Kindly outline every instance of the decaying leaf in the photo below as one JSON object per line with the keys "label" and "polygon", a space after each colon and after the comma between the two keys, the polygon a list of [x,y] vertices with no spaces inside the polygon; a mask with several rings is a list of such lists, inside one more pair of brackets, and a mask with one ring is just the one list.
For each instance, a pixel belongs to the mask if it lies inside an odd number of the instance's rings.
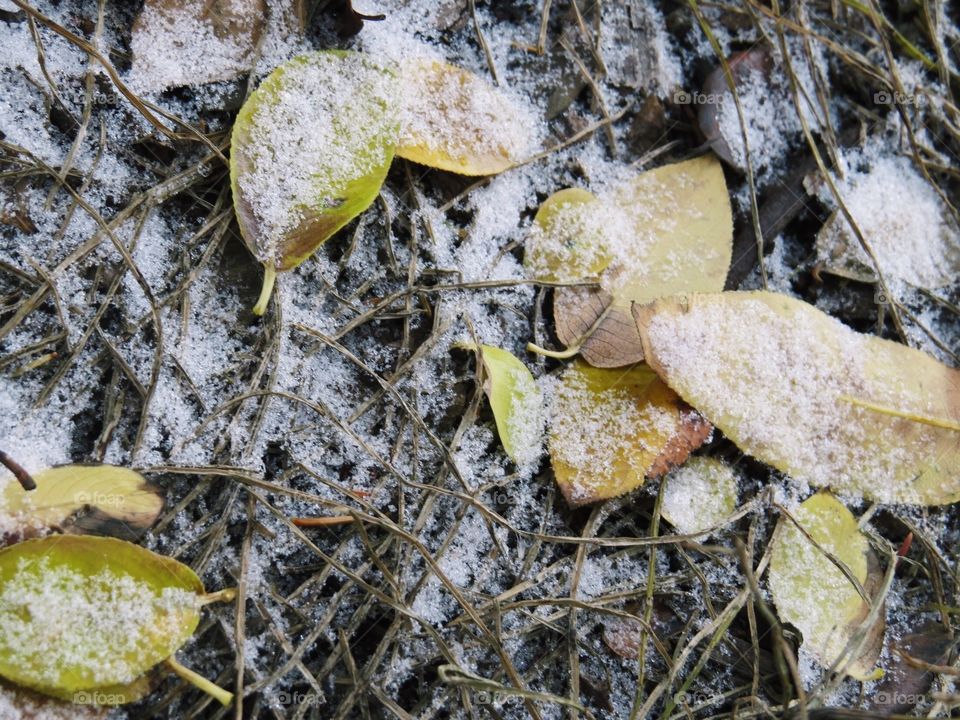
{"label": "decaying leaf", "polygon": [[[697,109],[699,127],[710,147],[718,156],[730,165],[741,170],[747,169],[743,156],[741,131],[738,122],[735,128],[727,128],[722,121],[723,110],[734,105],[733,96],[728,86],[726,74],[723,67],[719,64],[706,78],[701,95],[708,101],[699,103]],[[747,51],[736,52],[727,58],[727,65],[740,92],[739,86],[745,83],[753,73],[767,80],[773,68],[773,59],[768,49],[761,46]],[[737,158],[731,150],[731,145],[738,148]],[[734,137],[727,137],[734,133]]]}
{"label": "decaying leaf", "polygon": [[374,202],[393,158],[398,126],[398,84],[392,70],[367,56],[355,52],[323,51],[299,56],[275,69],[243,105],[233,129],[230,164],[234,203],[244,242],[265,268],[263,292],[253,312],[264,313],[277,272],[289,270],[303,262],[327,239]]}
{"label": "decaying leaf", "polygon": [[685,404],[644,364],[622,369],[596,368],[578,360],[566,369],[560,378],[550,410],[548,436],[550,457],[558,485],[570,506],[577,506],[615,497],[635,489],[648,477],[656,477],[685,460],[691,451],[703,443],[712,427]]}
{"label": "decaying leaf", "polygon": [[148,90],[158,91],[173,87],[233,79],[249,71],[265,24],[266,0],[207,0],[203,2],[188,0],[146,0],[133,26],[131,37],[132,73],[138,84]]}
{"label": "decaying leaf", "polygon": [[956,431],[865,407],[861,401],[906,413],[954,422],[960,421],[960,371],[948,367],[924,353],[885,339],[860,334],[802,301],[770,292],[732,292],[665,298],[634,310],[647,361],[666,383],[745,452],[802,481],[884,503],[943,504],[960,501],[960,446]]}
{"label": "decaying leaf", "polygon": [[0,717],[12,720],[106,720],[108,707],[89,706],[82,707],[70,702],[65,702],[7,684],[0,681]]}
{"label": "decaying leaf", "polygon": [[[51,536],[15,544],[0,550],[0,676],[38,692],[83,703],[92,695],[101,694],[109,700],[96,704],[120,704],[140,698],[144,687],[143,674],[162,661],[171,661],[173,653],[193,634],[199,621],[200,607],[214,596],[205,596],[202,582],[188,566],[114,537]],[[216,688],[217,698],[228,703],[230,694]]]}
{"label": "decaying leaf", "polygon": [[[862,589],[869,599],[882,579],[879,565],[866,537],[859,529],[856,520],[846,507],[828,493],[820,492],[805,501],[793,514],[794,518],[819,547],[815,545],[787,517],[781,520],[774,537],[768,578],[771,594],[781,620],[794,625],[803,634],[803,645],[825,667],[830,667],[844,654],[848,644],[869,614],[870,604],[861,594]],[[882,648],[884,623],[882,614],[870,630],[857,655],[840,663],[847,673],[861,679],[873,678],[876,662]],[[859,584],[859,589],[849,578],[823,551],[844,564]]]}
{"label": "decaying leaf", "polygon": [[484,388],[492,409],[500,439],[508,456],[521,466],[535,459],[540,445],[543,428],[542,400],[540,392],[531,373],[523,363],[508,351],[488,345],[481,345],[480,350],[485,376]]}
{"label": "decaying leaf", "polygon": [[[859,229],[869,244],[887,283],[906,283],[915,287],[938,288],[954,283],[960,271],[960,231],[950,209],[922,174],[917,171],[909,158],[895,157],[870,158],[871,167],[860,172],[850,169],[840,184],[841,194]],[[824,271],[862,282],[876,282],[878,278],[873,260],[863,248],[843,214],[835,211],[820,230],[816,243],[818,258]]]}
{"label": "decaying leaf", "polygon": [[661,510],[662,514],[681,534],[693,534],[719,524],[735,510],[738,491],[737,479],[730,465],[718,459],[706,457],[692,457],[679,467],[670,472],[663,480],[666,484]]}
{"label": "decaying leaf", "polygon": [[515,103],[504,93],[470,72],[434,59],[414,58],[401,65],[403,116],[400,137],[396,151],[397,156],[425,165],[469,176],[497,174],[511,167],[526,156],[534,140],[533,123],[528,120],[524,109]]}
{"label": "decaying leaf", "polygon": [[164,501],[157,487],[150,484],[138,473],[126,468],[107,465],[67,465],[50,468],[33,475],[36,485],[34,490],[26,491],[18,483],[8,482],[0,491],[0,517],[4,535],[18,539],[29,537],[50,529],[62,531],[114,535],[129,539],[136,538],[152,526],[163,507]]}
{"label": "decaying leaf", "polygon": [[[596,367],[621,367],[643,360],[643,351],[630,310],[631,303],[646,304],[659,297],[687,291],[708,292],[722,290],[730,263],[732,243],[732,213],[722,168],[714,156],[710,155],[644,172],[613,194],[608,200],[585,204],[583,212],[594,207],[601,215],[591,221],[605,228],[605,243],[602,251],[588,251],[611,259],[601,275],[599,288],[559,288],[554,296],[554,315],[557,334],[561,342]],[[563,238],[577,227],[553,221],[554,236],[548,247],[564,246]],[[573,259],[571,266],[596,268],[600,263]],[[590,246],[586,242],[571,246],[566,242],[572,255]],[[551,255],[533,247],[529,250],[534,258]],[[552,270],[554,277],[562,271]]]}
{"label": "decaying leaf", "polygon": [[929,667],[950,665],[951,653],[959,642],[939,622],[928,622],[916,631],[892,642],[893,652],[889,654],[889,660],[885,659],[884,676],[865,699],[865,709],[883,716],[909,714],[918,703],[923,702],[937,675]]}

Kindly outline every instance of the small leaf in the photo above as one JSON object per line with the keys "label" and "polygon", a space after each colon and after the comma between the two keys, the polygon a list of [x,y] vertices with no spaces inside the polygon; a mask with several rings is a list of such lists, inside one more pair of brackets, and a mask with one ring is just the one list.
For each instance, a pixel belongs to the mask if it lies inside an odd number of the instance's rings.
{"label": "small leaf", "polygon": [[[804,482],[884,503],[943,504],[960,501],[960,445],[956,431],[946,425],[960,421],[960,372],[919,351],[891,341],[857,333],[812,306],[787,296],[766,292],[732,292],[663,299],[634,311],[648,362],[673,389],[747,453]],[[890,408],[902,414],[945,421],[942,427],[873,409]]]}
{"label": "small leaf", "polygon": [[501,441],[508,456],[519,465],[525,465],[535,460],[539,449],[543,430],[542,401],[540,392],[531,373],[523,363],[508,351],[488,345],[481,345],[480,353],[486,377],[484,388],[489,400]]}
{"label": "small leaf", "polygon": [[609,208],[590,192],[579,188],[568,188],[554,193],[542,203],[535,217],[523,262],[529,273],[539,279],[560,282],[569,282],[600,274],[614,260],[607,240]]}
{"label": "small leaf", "polygon": [[234,125],[231,144],[231,181],[235,208],[244,242],[265,268],[264,289],[253,312],[263,314],[277,273],[295,268],[343,226],[367,208],[377,196],[393,158],[398,124],[397,82],[391,70],[367,56],[355,52],[322,51],[299,56],[274,70],[244,104]]}
{"label": "small leaf", "polygon": [[151,91],[159,91],[174,87],[232,79],[249,71],[266,21],[266,0],[207,0],[201,3],[190,0],[146,0],[134,23],[131,36],[132,74],[140,86]]}
{"label": "small leaf", "polygon": [[[823,666],[829,667],[840,658],[848,644],[869,613],[870,606],[858,589],[822,550],[828,552],[844,564],[863,589],[869,592],[877,587],[881,579],[879,565],[866,537],[860,531],[853,515],[829,493],[821,492],[803,502],[793,515],[797,522],[823,550],[819,549],[787,518],[781,520],[774,537],[769,570],[769,585],[780,619],[795,626],[803,634],[803,646],[815,656]],[[882,618],[874,625],[858,656],[842,664],[848,674],[861,679],[872,678],[882,645],[884,623]]]}
{"label": "small leaf", "polygon": [[497,174],[511,167],[523,158],[533,143],[533,127],[524,110],[505,94],[476,75],[457,67],[435,60],[424,58],[414,58],[402,64],[401,75],[404,113],[401,133],[396,152],[397,156],[425,165],[469,176]]}
{"label": "small leaf", "polygon": [[96,691],[124,693],[124,687],[136,682],[148,669],[169,658],[192,635],[199,621],[199,609],[205,601],[203,584],[189,567],[130,543],[112,538],[73,536],[52,536],[20,543],[0,550],[0,676],[20,685],[58,697],[72,697],[72,693]]}
{"label": "small leaf", "polygon": [[732,468],[725,462],[710,457],[692,457],[681,466],[670,472],[663,480],[666,484],[661,511],[663,515],[681,534],[693,534],[718,525],[735,510],[738,491],[737,480]]}
{"label": "small leaf", "polygon": [[27,492],[17,483],[7,483],[0,493],[0,516],[8,516],[4,523],[7,533],[23,537],[48,529],[54,529],[116,535],[127,538],[136,538],[153,524],[163,507],[164,501],[157,488],[146,481],[140,474],[126,468],[107,465],[68,465],[50,468],[33,475],[37,488]]}
{"label": "small leaf", "polygon": [[[596,367],[621,367],[641,361],[644,353],[630,311],[631,303],[645,304],[659,297],[687,291],[718,291],[723,288],[732,253],[732,212],[722,169],[717,159],[710,155],[644,172],[616,192],[609,200],[586,205],[601,214],[592,221],[606,229],[606,246],[600,251],[589,251],[611,259],[600,279],[600,288],[559,288],[554,296],[554,317],[559,340]],[[585,242],[571,248],[576,251],[589,246]],[[579,259],[571,264],[573,268],[586,264]]]}
{"label": "small leaf", "polygon": [[596,368],[576,360],[561,376],[550,410],[549,423],[549,451],[556,480],[569,505],[577,506],[615,497],[640,487],[647,477],[656,477],[685,460],[690,452],[701,444],[710,433],[710,425],[691,410],[644,364],[622,369]]}

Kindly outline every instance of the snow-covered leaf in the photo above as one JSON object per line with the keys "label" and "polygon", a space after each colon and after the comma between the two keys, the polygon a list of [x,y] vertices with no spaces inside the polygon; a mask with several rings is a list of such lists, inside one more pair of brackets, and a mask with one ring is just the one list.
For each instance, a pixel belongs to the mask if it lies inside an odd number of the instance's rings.
{"label": "snow-covered leaf", "polygon": [[[600,278],[600,288],[559,288],[554,299],[554,316],[558,338],[569,347],[577,350],[591,364],[600,367],[621,367],[643,360],[642,346],[629,310],[632,302],[643,304],[663,296],[689,291],[709,292],[723,289],[732,253],[732,213],[722,168],[716,158],[709,155],[643,172],[605,200],[583,204],[580,214],[595,209],[598,214],[589,222],[604,227],[605,243],[602,250],[589,249],[590,243],[568,244],[570,255],[582,254],[586,259],[571,258],[570,268],[598,267],[589,257],[611,257]],[[577,223],[560,224],[554,215],[551,238],[561,238],[577,231]],[[534,258],[548,253],[531,249]],[[556,247],[557,241],[552,239],[547,247]],[[578,215],[567,213],[568,220]]]}
{"label": "snow-covered leaf", "polygon": [[745,452],[804,482],[885,503],[945,504],[960,501],[960,444],[957,431],[880,411],[877,407],[956,424],[960,417],[960,373],[924,353],[891,341],[857,333],[807,303],[771,292],[732,292],[665,298],[634,310],[647,361],[665,382]]}
{"label": "snow-covered leaf", "polygon": [[249,71],[256,47],[265,25],[266,0],[206,0],[202,3],[191,0],[146,0],[133,26],[131,37],[132,73],[138,85],[148,90],[158,91],[173,87],[232,79]]}
{"label": "snow-covered leaf", "polygon": [[550,409],[548,435],[549,453],[557,482],[569,505],[577,506],[615,497],[640,487],[647,477],[655,477],[684,461],[692,450],[701,445],[711,431],[710,425],[688,407],[645,365],[619,369],[596,368],[577,359],[561,376]]}
{"label": "snow-covered leaf", "polygon": [[[960,232],[950,210],[924,176],[916,170],[910,158],[878,154],[884,152],[869,148],[849,158],[853,166],[838,183],[845,204],[872,250],[888,284],[907,283],[915,287],[938,288],[953,283],[960,274]],[[817,253],[825,271],[863,282],[877,281],[876,266],[861,245],[844,215],[838,211],[829,218],[817,236]]]}
{"label": "snow-covered leaf", "polygon": [[534,459],[540,446],[543,427],[541,394],[528,368],[517,358],[508,351],[488,345],[481,345],[480,351],[485,377],[484,388],[489,400],[501,441],[506,452],[516,463],[522,465]]}
{"label": "snow-covered leaf", "polygon": [[9,482],[0,490],[0,515],[5,534],[22,537],[51,529],[118,535],[128,538],[139,536],[153,524],[163,507],[164,501],[159,489],[149,483],[138,473],[129,469],[108,465],[66,465],[46,469],[32,475],[37,487],[27,492],[19,483]]}
{"label": "snow-covered leaf", "polygon": [[274,70],[244,104],[233,128],[230,164],[234,203],[244,241],[265,269],[264,290],[254,312],[263,314],[277,273],[292,269],[308,258],[324,242],[374,201],[384,180],[394,154],[399,118],[397,82],[392,70],[367,56],[355,52],[327,51],[301,55]]}
{"label": "snow-covered leaf", "polygon": [[693,534],[717,525],[735,510],[738,490],[736,477],[730,465],[718,459],[706,457],[692,457],[681,466],[670,472],[663,480],[666,484],[661,511],[663,516],[682,534]]}
{"label": "snow-covered leaf", "polygon": [[529,273],[538,279],[561,282],[570,282],[598,275],[609,266],[613,258],[608,243],[609,210],[594,194],[580,188],[567,188],[554,193],[541,204],[534,219],[523,262]]}
{"label": "snow-covered leaf", "polygon": [[[803,635],[803,646],[828,668],[843,655],[848,644],[869,614],[870,605],[860,592],[861,588],[869,599],[883,578],[876,557],[855,519],[848,509],[829,493],[820,492],[807,499],[792,515],[818,547],[787,518],[781,520],[774,538],[768,579],[771,594],[781,620],[793,624]],[[884,624],[882,615],[871,628],[856,657],[841,662],[847,673],[860,679],[871,678],[882,646]],[[824,551],[843,564],[860,585],[859,589]]]}
{"label": "snow-covered leaf", "polygon": [[80,536],[51,536],[16,544],[0,550],[0,676],[36,691],[67,699],[95,692],[118,695],[127,703],[126,688],[132,693],[140,686],[135,684],[148,669],[169,658],[193,634],[199,621],[200,606],[205,603],[203,584],[189,567],[128,542],[111,538]]}
{"label": "snow-covered leaf", "polygon": [[397,156],[425,165],[469,176],[497,174],[511,167],[528,153],[534,140],[532,123],[527,120],[526,112],[507,95],[473,73],[433,59],[414,58],[401,65],[403,117]]}

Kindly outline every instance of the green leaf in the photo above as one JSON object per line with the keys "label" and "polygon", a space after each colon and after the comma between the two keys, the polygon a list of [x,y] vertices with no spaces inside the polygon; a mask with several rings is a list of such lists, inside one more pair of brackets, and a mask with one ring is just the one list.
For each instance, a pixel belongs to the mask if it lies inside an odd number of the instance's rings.
{"label": "green leaf", "polygon": [[[879,565],[866,537],[860,531],[856,520],[846,507],[828,493],[821,492],[806,500],[792,515],[813,541],[809,539],[787,518],[782,519],[775,533],[770,561],[769,586],[781,620],[792,624],[802,633],[804,646],[827,668],[838,660],[869,612],[870,606],[861,594],[861,589],[869,595],[880,583]],[[884,624],[881,618],[872,628],[858,655],[845,665],[847,673],[861,679],[875,678],[874,668],[882,646]],[[844,565],[860,588],[837,566],[825,552]]]}
{"label": "green leaf", "polygon": [[484,389],[488,397],[501,441],[508,456],[520,466],[535,460],[540,443],[543,427],[541,394],[529,369],[518,359],[506,350],[487,345],[480,345],[480,352],[485,376]]}
{"label": "green leaf", "polygon": [[231,143],[231,182],[236,213],[245,244],[265,268],[264,290],[253,312],[263,314],[277,273],[292,269],[312,255],[317,248],[376,199],[393,158],[399,122],[398,85],[393,70],[369,57],[355,52],[325,51],[298,56],[274,70],[244,104],[234,125]]}
{"label": "green leaf", "polygon": [[661,511],[663,516],[682,534],[694,534],[718,525],[735,510],[738,492],[737,479],[731,466],[718,459],[706,457],[691,457],[684,464],[667,475],[663,480],[666,484]]}
{"label": "green leaf", "polygon": [[164,501],[159,489],[149,483],[138,473],[129,469],[108,465],[68,465],[50,468],[32,475],[37,485],[34,490],[27,491],[18,483],[8,482],[0,492],[0,514],[8,517],[15,529],[12,534],[22,536],[48,529],[52,529],[136,537],[152,526],[163,507]]}
{"label": "green leaf", "polygon": [[490,175],[502,172],[522,160],[533,142],[532,122],[528,122],[523,108],[518,106],[505,94],[476,75],[460,68],[428,58],[412,58],[402,64],[400,73],[403,99],[403,122],[397,150],[397,156],[425,165],[469,176]]}
{"label": "green leaf", "polygon": [[76,536],[51,536],[16,544],[0,550],[0,676],[25,687],[61,698],[71,698],[73,693],[97,691],[120,694],[152,667],[170,658],[196,630],[201,606],[209,601],[199,577],[187,566],[128,542],[111,538]]}
{"label": "green leaf", "polygon": [[895,342],[857,333],[804,301],[769,292],[730,292],[667,298],[634,310],[647,361],[660,377],[746,453],[802,481],[879,502],[936,505],[960,501],[960,445],[955,427],[960,419],[960,372],[924,353]]}

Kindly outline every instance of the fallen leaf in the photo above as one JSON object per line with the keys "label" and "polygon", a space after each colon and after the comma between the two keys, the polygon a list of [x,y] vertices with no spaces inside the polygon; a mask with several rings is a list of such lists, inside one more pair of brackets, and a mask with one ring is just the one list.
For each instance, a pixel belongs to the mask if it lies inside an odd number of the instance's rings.
{"label": "fallen leaf", "polygon": [[306,260],[325,241],[374,202],[393,158],[398,124],[398,98],[396,77],[389,68],[360,53],[326,50],[299,56],[275,69],[245,103],[234,124],[231,148],[231,180],[235,209],[245,244],[265,268],[263,292],[253,312],[264,313],[277,273],[289,270]]}
{"label": "fallen leaf", "polygon": [[656,477],[685,460],[691,451],[703,443],[711,431],[710,425],[688,407],[644,364],[622,369],[596,368],[578,360],[568,367],[560,377],[550,408],[548,434],[549,451],[556,480],[569,505],[578,506],[622,495],[642,485],[646,477]]}
{"label": "fallen leaf", "polygon": [[[90,695],[112,696],[114,701],[100,704],[120,704],[140,698],[143,685],[142,675],[158,663],[172,660],[172,654],[190,638],[199,623],[200,607],[210,600],[196,574],[184,564],[124,541],[111,538],[75,536],[51,536],[19,543],[0,550],[0,676],[22,686],[53,696],[85,702]],[[231,695],[217,688],[219,700],[226,701]]]}
{"label": "fallen leaf", "polygon": [[[906,283],[915,287],[938,288],[952,284],[960,272],[960,231],[950,209],[908,158],[888,157],[872,161],[874,166],[861,172],[849,171],[840,183],[840,191],[847,207],[872,250],[886,281]],[[816,243],[817,255],[824,271],[861,282],[876,282],[878,277],[874,263],[862,246],[842,212],[834,212],[818,233]]]}
{"label": "fallen leaf", "polygon": [[[841,656],[869,613],[870,605],[851,581],[823,551],[828,552],[847,567],[851,574],[868,594],[879,585],[882,578],[877,560],[865,535],[860,532],[856,520],[846,507],[828,493],[820,492],[807,499],[793,514],[794,518],[818,545],[820,550],[787,518],[781,519],[773,539],[768,580],[771,594],[781,620],[795,626],[803,634],[803,646],[825,667],[831,667]],[[870,630],[857,656],[840,664],[848,674],[859,679],[875,678],[875,666],[881,650],[885,626],[882,615]]]}
{"label": "fallen leaf", "polygon": [[694,534],[718,525],[736,509],[738,491],[737,479],[730,465],[718,459],[706,457],[692,457],[679,467],[670,472],[663,480],[666,484],[661,510],[663,516],[682,534]]}
{"label": "fallen leaf", "polygon": [[941,623],[926,623],[917,633],[908,634],[892,644],[894,651],[890,656],[884,676],[865,699],[865,709],[884,715],[907,714],[926,697],[937,674],[928,668],[920,667],[917,662],[943,666],[950,664],[950,655],[957,645],[957,639],[946,632]]}
{"label": "fallen leaf", "polygon": [[36,489],[25,491],[19,483],[9,482],[0,490],[0,525],[6,538],[24,539],[51,529],[62,531],[115,535],[134,540],[152,526],[163,507],[164,501],[159,489],[146,481],[140,474],[126,468],[107,465],[68,465],[55,467],[33,474]]}
{"label": "fallen leaf", "polygon": [[[746,169],[745,164],[741,159],[735,159],[731,149],[731,144],[738,149],[738,155],[743,155],[741,130],[738,124],[735,130],[737,136],[728,138],[724,134],[724,130],[729,135],[732,131],[724,127],[721,121],[721,112],[725,105],[733,107],[734,100],[729,88],[724,68],[720,65],[709,74],[704,83],[701,96],[704,100],[697,105],[698,124],[707,142],[715,153],[728,164],[742,171]],[[727,64],[740,93],[740,86],[747,82],[752,74],[756,74],[765,79],[769,78],[774,63],[769,50],[761,47],[751,50],[733,53],[727,59]]]}
{"label": "fallen leaf", "polygon": [[133,25],[131,36],[132,74],[139,86],[152,91],[159,91],[174,87],[232,79],[249,71],[254,58],[254,53],[266,22],[266,0],[207,0],[201,3],[190,0],[146,0]]}
{"label": "fallen leaf", "polygon": [[[621,367],[643,360],[643,350],[630,309],[632,303],[646,304],[659,297],[687,291],[721,291],[730,265],[732,242],[732,213],[722,168],[716,158],[710,155],[644,172],[619,189],[608,199],[584,205],[601,213],[593,222],[605,228],[605,246],[600,250],[586,250],[588,243],[572,246],[571,253],[579,250],[612,260],[603,268],[599,288],[559,288],[554,295],[554,316],[558,339],[568,347],[568,354],[578,351],[585,360],[596,367]],[[534,258],[545,253],[534,246],[529,250]],[[571,261],[573,269],[584,266],[584,260]],[[562,236],[562,226],[556,221],[552,227]],[[557,246],[554,238],[549,246]]]}
{"label": "fallen leaf", "polygon": [[857,333],[805,302],[771,292],[733,292],[668,298],[634,309],[648,364],[683,398],[748,454],[804,482],[883,503],[944,504],[960,501],[960,445],[954,430],[864,407],[863,402],[913,415],[956,423],[960,417],[960,373],[922,352],[891,341]]}
{"label": "fallen leaf", "polygon": [[510,168],[525,157],[534,142],[533,124],[526,112],[507,95],[473,73],[437,60],[425,58],[413,58],[402,64],[400,73],[402,89],[403,115],[400,137],[396,150],[397,156],[417,163],[468,176],[493,175]]}
{"label": "fallen leaf", "polygon": [[535,216],[527,243],[524,264],[528,272],[539,279],[557,282],[571,282],[598,275],[609,266],[613,259],[611,244],[608,240],[609,232],[609,213],[618,212],[618,208],[611,208],[590,192],[580,188],[567,188],[554,193],[541,204]]}
{"label": "fallen leaf", "polygon": [[485,374],[484,389],[488,397],[502,444],[509,457],[519,465],[527,464],[538,457],[543,428],[542,398],[531,372],[520,360],[506,350],[487,345],[480,345],[480,354]]}

